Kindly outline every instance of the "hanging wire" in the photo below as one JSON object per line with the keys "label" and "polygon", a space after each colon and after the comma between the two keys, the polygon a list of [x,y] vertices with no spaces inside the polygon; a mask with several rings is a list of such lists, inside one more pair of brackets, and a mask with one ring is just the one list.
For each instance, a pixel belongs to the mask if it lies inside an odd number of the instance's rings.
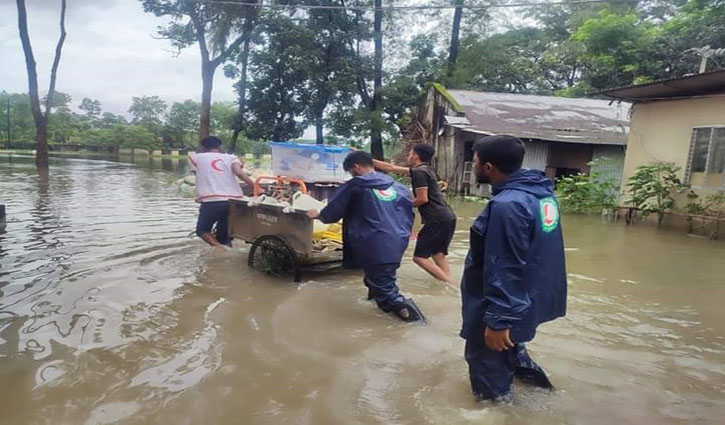
{"label": "hanging wire", "polygon": [[266,9],[293,9],[316,10],[344,10],[370,12],[379,11],[390,11],[443,10],[454,9],[458,7],[469,10],[478,10],[512,8],[547,6],[572,6],[594,4],[617,3],[628,3],[637,4],[638,0],[591,0],[569,1],[537,2],[521,2],[505,4],[477,5],[415,5],[385,6],[378,8],[371,6],[325,5],[310,5],[294,4],[290,5],[274,4],[252,3],[224,0],[182,0],[182,3],[193,4],[208,4],[233,5],[242,7]]}

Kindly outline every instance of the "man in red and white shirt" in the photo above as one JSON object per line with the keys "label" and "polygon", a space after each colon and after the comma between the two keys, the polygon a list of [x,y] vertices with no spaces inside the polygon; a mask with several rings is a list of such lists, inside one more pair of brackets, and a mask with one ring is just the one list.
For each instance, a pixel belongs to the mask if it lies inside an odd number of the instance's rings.
{"label": "man in red and white shirt", "polygon": [[[238,177],[251,187],[254,183],[243,170],[243,164],[236,155],[222,153],[220,149],[222,143],[220,139],[214,136],[208,136],[201,141],[203,152],[189,154],[189,161],[190,169],[196,174],[196,201],[201,204],[195,233],[211,246],[231,245],[231,239],[228,234],[228,217],[230,208],[229,199],[240,199],[244,197],[242,190],[236,178]],[[212,234],[212,229],[216,223],[216,232]]]}

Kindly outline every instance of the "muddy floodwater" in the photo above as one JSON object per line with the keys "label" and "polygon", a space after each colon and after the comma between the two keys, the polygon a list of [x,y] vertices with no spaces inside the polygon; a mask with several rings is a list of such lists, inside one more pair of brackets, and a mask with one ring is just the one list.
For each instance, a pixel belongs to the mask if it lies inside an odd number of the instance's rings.
{"label": "muddy floodwater", "polygon": [[[406,325],[378,311],[368,300],[358,272],[338,271],[306,276],[300,285],[246,268],[247,247],[238,243],[232,252],[217,254],[189,234],[193,230],[197,211],[194,201],[177,193],[171,184],[186,173],[183,161],[138,159],[123,162],[53,158],[49,177],[37,175],[31,158],[0,156],[0,202],[8,207],[7,231],[0,235],[0,424],[666,424],[725,424],[725,244],[642,226],[630,228],[593,217],[563,216],[569,278],[568,317],[541,326],[537,338],[529,347],[533,357],[547,370],[558,389],[554,394],[517,384],[514,404],[497,406],[472,401],[460,337],[460,293],[433,280],[412,264],[410,248],[398,275],[403,292],[413,296],[430,321],[427,325]],[[454,203],[459,220],[450,258],[458,278],[468,243],[468,227],[483,205],[474,201]]]}

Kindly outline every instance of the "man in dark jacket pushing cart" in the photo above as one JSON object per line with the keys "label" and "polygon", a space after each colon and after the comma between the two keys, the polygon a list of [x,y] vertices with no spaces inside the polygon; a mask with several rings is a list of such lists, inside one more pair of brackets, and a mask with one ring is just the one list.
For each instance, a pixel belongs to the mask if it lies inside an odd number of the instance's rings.
{"label": "man in dark jacket pushing cart", "polygon": [[412,196],[406,188],[386,175],[375,171],[372,156],[366,152],[356,151],[349,154],[343,162],[343,169],[354,177],[339,187],[326,206],[321,211],[311,210],[307,212],[308,217],[320,220],[325,223],[334,223],[343,218],[343,267],[348,268],[360,268],[364,270],[364,283],[368,287],[370,296],[384,312],[391,312],[405,322],[425,321],[424,317],[412,299],[405,298],[401,295],[396,282],[396,272],[409,241],[413,218]]}

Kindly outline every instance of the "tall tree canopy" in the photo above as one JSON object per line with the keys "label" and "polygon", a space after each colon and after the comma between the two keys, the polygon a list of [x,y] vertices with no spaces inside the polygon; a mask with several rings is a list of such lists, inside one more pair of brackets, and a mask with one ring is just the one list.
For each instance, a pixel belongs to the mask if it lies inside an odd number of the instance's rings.
{"label": "tall tree canopy", "polygon": [[244,7],[245,4],[256,4],[259,0],[229,0],[222,2],[207,1],[203,2],[179,0],[141,0],[145,11],[160,16],[170,17],[171,22],[159,28],[158,32],[160,36],[169,40],[175,48],[180,50],[195,44],[199,47],[201,59],[201,77],[202,81],[201,108],[199,127],[199,138],[209,136],[210,126],[211,101],[214,75],[218,67],[238,51],[244,42],[251,34],[251,27],[246,21],[256,19],[259,10],[254,7]]}

